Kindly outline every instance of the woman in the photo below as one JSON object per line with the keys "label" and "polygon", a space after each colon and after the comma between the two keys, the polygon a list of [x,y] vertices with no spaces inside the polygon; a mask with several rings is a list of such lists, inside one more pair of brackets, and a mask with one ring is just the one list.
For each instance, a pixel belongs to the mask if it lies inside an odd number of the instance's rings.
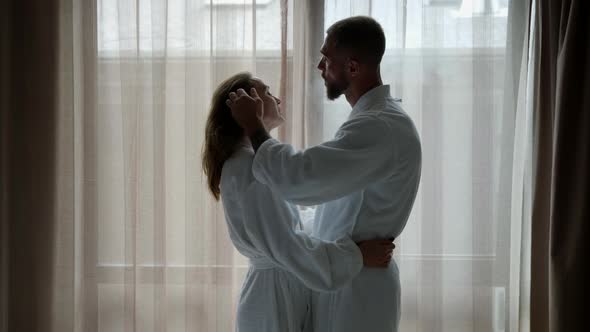
{"label": "woman", "polygon": [[251,171],[254,152],[246,136],[232,117],[230,109],[225,103],[229,93],[238,89],[249,91],[254,87],[264,103],[265,114],[263,121],[268,130],[275,128],[285,121],[279,108],[280,100],[271,94],[266,84],[248,73],[239,73],[221,83],[214,93],[206,126],[206,134],[203,155],[203,167],[208,179],[208,186],[215,199],[222,198],[223,206],[231,240],[239,252],[250,259],[250,267],[241,291],[237,315],[237,331],[244,332],[286,331],[290,332],[310,330],[309,304],[311,295],[310,290],[327,291],[336,289],[348,283],[362,268],[363,262],[378,261],[385,267],[389,260],[393,246],[390,241],[368,241],[358,246],[348,237],[334,242],[324,242],[310,236],[303,232],[296,207],[284,201],[270,189],[256,180]]}

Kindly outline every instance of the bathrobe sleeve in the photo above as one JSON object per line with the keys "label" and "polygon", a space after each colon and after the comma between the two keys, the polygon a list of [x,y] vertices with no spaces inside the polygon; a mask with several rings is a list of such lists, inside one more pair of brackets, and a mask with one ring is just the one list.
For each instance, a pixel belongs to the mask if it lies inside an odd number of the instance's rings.
{"label": "bathrobe sleeve", "polygon": [[241,196],[244,214],[244,227],[248,236],[254,247],[261,251],[279,266],[292,273],[308,287],[318,291],[332,291],[344,286],[352,280],[360,271],[363,265],[362,253],[356,244],[350,238],[346,237],[333,242],[323,241],[313,237],[301,230],[297,230],[292,226],[295,218],[299,218],[296,208],[290,205],[268,187],[254,180]]}
{"label": "bathrobe sleeve", "polygon": [[[345,122],[332,140],[304,150],[296,151],[291,145],[282,143],[272,138],[263,143],[256,153],[252,167],[255,178],[281,194],[284,199],[300,205],[316,205],[339,198],[366,187],[371,183],[389,177],[393,172],[399,152],[397,148],[405,143],[404,128],[390,128],[391,124],[386,123],[375,114],[366,114]],[[400,134],[394,136],[396,129]]]}

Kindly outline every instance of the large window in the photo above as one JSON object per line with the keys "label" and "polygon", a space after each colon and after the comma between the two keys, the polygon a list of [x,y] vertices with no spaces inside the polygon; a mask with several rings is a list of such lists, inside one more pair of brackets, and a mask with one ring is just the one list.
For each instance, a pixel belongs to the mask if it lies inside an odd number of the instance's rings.
{"label": "large window", "polygon": [[[168,56],[201,56],[208,57],[212,55],[246,56],[256,54],[278,56],[281,47],[280,22],[280,0],[256,0],[255,4],[249,0],[197,0],[193,1],[107,0],[98,0],[98,28],[97,32],[99,57],[108,57],[125,55]],[[292,39],[289,37],[289,47],[292,48]],[[288,13],[292,18],[292,10]]]}

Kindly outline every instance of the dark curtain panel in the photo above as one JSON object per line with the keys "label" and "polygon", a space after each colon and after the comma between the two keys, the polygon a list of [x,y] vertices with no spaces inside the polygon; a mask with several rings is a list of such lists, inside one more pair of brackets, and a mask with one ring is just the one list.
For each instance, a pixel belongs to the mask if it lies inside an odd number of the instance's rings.
{"label": "dark curtain panel", "polygon": [[2,1],[0,17],[2,38],[0,55],[1,125],[0,163],[1,199],[1,286],[0,290],[1,304],[0,328],[4,331],[47,331],[51,325],[52,277],[55,173],[55,121],[57,94],[58,20],[58,0],[38,0],[34,1]]}
{"label": "dark curtain panel", "polygon": [[590,108],[590,3],[586,0],[539,0],[536,4],[535,48],[534,137],[535,184],[533,199],[532,244],[531,331],[590,331],[589,280],[590,222]]}

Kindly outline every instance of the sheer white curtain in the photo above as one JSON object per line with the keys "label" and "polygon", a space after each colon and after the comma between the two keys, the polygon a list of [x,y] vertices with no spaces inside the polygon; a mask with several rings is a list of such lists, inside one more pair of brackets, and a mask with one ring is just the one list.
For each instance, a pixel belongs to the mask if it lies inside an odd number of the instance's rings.
{"label": "sheer white curtain", "polygon": [[[422,138],[424,167],[420,192],[404,235],[397,241],[396,257],[402,276],[402,331],[517,331],[527,306],[521,257],[527,258],[526,225],[522,199],[526,169],[527,132],[514,127],[527,128],[524,93],[514,86],[526,86],[527,43],[517,42],[527,29],[527,10],[504,0],[471,1],[249,0],[100,0],[85,2],[62,0],[62,54],[60,65],[62,81],[59,152],[60,171],[57,250],[55,330],[66,331],[233,331],[236,301],[248,264],[231,246],[220,206],[208,193],[199,160],[210,96],[219,82],[238,71],[249,70],[266,81],[287,106],[288,122],[276,135],[302,148],[329,139],[351,110],[344,99],[328,102],[316,66],[325,30],[336,20],[352,15],[371,15],[383,25],[387,39],[387,49],[382,66],[383,79],[415,121]],[[509,8],[517,8],[518,15],[509,12]]]}

